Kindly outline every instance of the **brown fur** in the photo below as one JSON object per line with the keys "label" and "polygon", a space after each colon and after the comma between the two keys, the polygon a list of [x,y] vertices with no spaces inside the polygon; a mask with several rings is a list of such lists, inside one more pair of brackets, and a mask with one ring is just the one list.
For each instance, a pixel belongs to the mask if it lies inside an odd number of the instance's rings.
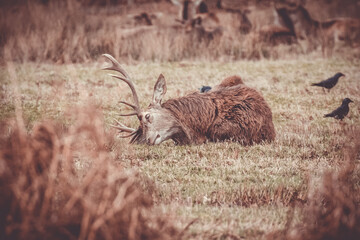
{"label": "brown fur", "polygon": [[230,87],[241,84],[244,84],[243,80],[241,79],[242,78],[236,75],[234,75],[229,77],[228,77],[223,80],[218,86],[219,88]]}
{"label": "brown fur", "polygon": [[[177,126],[173,127],[180,127],[182,130],[171,138],[178,144],[200,144],[209,141],[215,142],[220,141],[230,140],[239,142],[244,145],[249,145],[265,141],[270,142],[275,139],[275,132],[272,120],[272,114],[270,109],[263,97],[255,90],[240,84],[230,87],[224,87],[218,90],[205,93],[195,93],[175,99],[171,99],[162,104],[162,107],[170,111],[176,120]],[[224,80],[234,80],[238,81],[242,78],[232,76]],[[135,142],[139,142],[139,134],[135,140]],[[140,128],[138,131],[143,132]]]}
{"label": "brown fur", "polygon": [[288,27],[284,27],[280,26],[271,25],[269,26],[265,26],[260,29],[259,34],[259,41],[268,43],[272,45],[285,44],[291,44],[296,43],[296,37],[293,31],[291,31]]}
{"label": "brown fur", "polygon": [[223,80],[220,84],[215,86],[211,91],[216,91],[226,87],[230,87],[235,86],[240,84],[244,84],[243,80],[239,76],[235,75],[228,77]]}

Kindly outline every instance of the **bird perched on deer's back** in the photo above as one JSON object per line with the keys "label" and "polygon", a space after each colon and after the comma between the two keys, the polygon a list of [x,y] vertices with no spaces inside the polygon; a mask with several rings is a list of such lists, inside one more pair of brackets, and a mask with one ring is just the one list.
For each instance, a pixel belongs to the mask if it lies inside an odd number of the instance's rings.
{"label": "bird perched on deer's back", "polygon": [[203,93],[204,93],[209,91],[213,88],[209,86],[201,86],[203,87],[199,88],[200,92]]}
{"label": "bird perched on deer's back", "polygon": [[317,86],[325,88],[329,90],[334,87],[337,83],[340,77],[345,76],[343,73],[339,72],[334,75],[334,76],[327,79],[318,83],[314,83],[310,86]]}
{"label": "bird perched on deer's back", "polygon": [[335,119],[339,119],[341,120],[348,114],[349,110],[349,103],[354,101],[350,100],[352,99],[346,98],[342,101],[342,102],[341,106],[336,109],[332,112],[328,114],[324,115],[324,117],[334,117]]}
{"label": "bird perched on deer's back", "polygon": [[243,80],[239,76],[235,75],[228,77],[224,79],[221,83],[213,88],[209,86],[203,86],[200,88],[199,89],[201,93],[204,93],[210,91],[218,90],[222,88],[235,86],[240,84],[244,84]]}

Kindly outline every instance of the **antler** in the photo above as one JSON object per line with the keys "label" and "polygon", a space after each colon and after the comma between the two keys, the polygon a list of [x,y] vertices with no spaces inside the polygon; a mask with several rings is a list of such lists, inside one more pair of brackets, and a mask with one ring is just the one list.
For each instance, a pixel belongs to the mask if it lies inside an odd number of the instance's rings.
{"label": "antler", "polygon": [[109,125],[112,127],[119,130],[119,134],[123,133],[124,132],[130,133],[130,134],[122,136],[119,137],[124,138],[130,137],[136,134],[137,131],[134,129],[126,126],[115,119],[115,120],[117,124],[118,125]]}
{"label": "antler", "polygon": [[131,107],[136,111],[131,114],[132,115],[137,115],[139,118],[141,114],[141,109],[139,103],[138,98],[135,87],[129,76],[126,72],[120,65],[115,58],[108,54],[103,54],[104,57],[111,61],[112,65],[108,67],[103,68],[103,70],[113,70],[118,72],[125,77],[123,77],[111,74],[108,74],[111,76],[119,79],[127,83],[130,88],[132,92],[133,98],[135,105],[123,101],[119,102],[127,105]]}
{"label": "antler", "polygon": [[[120,65],[115,58],[108,54],[103,54],[103,56],[107,58],[112,64],[111,66],[103,68],[103,70],[113,70],[120,73],[123,76],[112,75],[114,74],[108,74],[111,76],[119,79],[127,83],[130,88],[132,92],[133,98],[135,105],[128,103],[124,101],[120,101],[120,103],[124,104],[134,109],[134,112],[126,114],[119,114],[119,116],[130,116],[137,115],[139,119],[141,115],[141,109],[139,103],[138,98],[135,87],[129,76],[126,72]],[[131,137],[137,133],[137,130],[128,127],[121,123],[115,119],[117,125],[110,125],[113,127],[118,130],[119,130],[119,134],[120,133],[126,132],[131,134],[128,135],[122,136],[119,137],[124,138]]]}

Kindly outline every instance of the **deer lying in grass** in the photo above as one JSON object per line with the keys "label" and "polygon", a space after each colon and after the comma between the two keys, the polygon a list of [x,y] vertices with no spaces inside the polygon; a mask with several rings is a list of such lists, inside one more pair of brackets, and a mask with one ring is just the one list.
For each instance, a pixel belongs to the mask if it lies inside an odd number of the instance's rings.
{"label": "deer lying in grass", "polygon": [[124,114],[120,116],[137,116],[140,122],[140,126],[137,130],[127,127],[119,122],[114,127],[122,133],[129,133],[129,135],[121,137],[132,137],[130,143],[146,143],[150,145],[159,144],[166,140],[171,139],[177,144],[200,144],[209,141],[223,141],[227,140],[236,141],[244,145],[248,145],[265,141],[269,142],[275,139],[275,135],[274,126],[272,120],[272,112],[262,96],[255,90],[247,87],[243,84],[233,85],[234,81],[225,80],[230,84],[226,86],[220,84],[215,90],[207,93],[193,93],[186,96],[175,99],[170,99],[162,104],[162,99],[167,89],[164,75],[160,75],[154,87],[152,102],[146,110],[142,111],[140,107],[135,87],[129,76],[116,60],[108,54],[103,54],[107,59],[111,61],[112,65],[103,69],[108,70],[113,70],[118,72],[123,76],[110,75],[127,83],[132,92],[134,103],[120,102],[134,109],[134,113]]}

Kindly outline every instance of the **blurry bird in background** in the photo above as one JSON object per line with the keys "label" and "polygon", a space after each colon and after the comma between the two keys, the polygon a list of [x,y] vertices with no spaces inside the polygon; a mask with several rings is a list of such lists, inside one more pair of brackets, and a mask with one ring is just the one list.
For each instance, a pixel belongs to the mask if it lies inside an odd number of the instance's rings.
{"label": "blurry bird in background", "polygon": [[342,102],[341,106],[336,109],[332,112],[328,114],[324,115],[324,117],[334,117],[335,119],[339,119],[341,120],[348,114],[349,110],[349,103],[354,102],[351,99],[347,98],[345,98]]}
{"label": "blurry bird in background", "polygon": [[322,87],[328,89],[328,91],[336,85],[340,77],[345,76],[343,73],[339,72],[334,75],[334,76],[327,79],[318,83],[314,83],[310,86],[317,86]]}
{"label": "blurry bird in background", "polygon": [[210,91],[212,88],[209,86],[201,86],[203,87],[199,88],[200,92],[203,93]]}

